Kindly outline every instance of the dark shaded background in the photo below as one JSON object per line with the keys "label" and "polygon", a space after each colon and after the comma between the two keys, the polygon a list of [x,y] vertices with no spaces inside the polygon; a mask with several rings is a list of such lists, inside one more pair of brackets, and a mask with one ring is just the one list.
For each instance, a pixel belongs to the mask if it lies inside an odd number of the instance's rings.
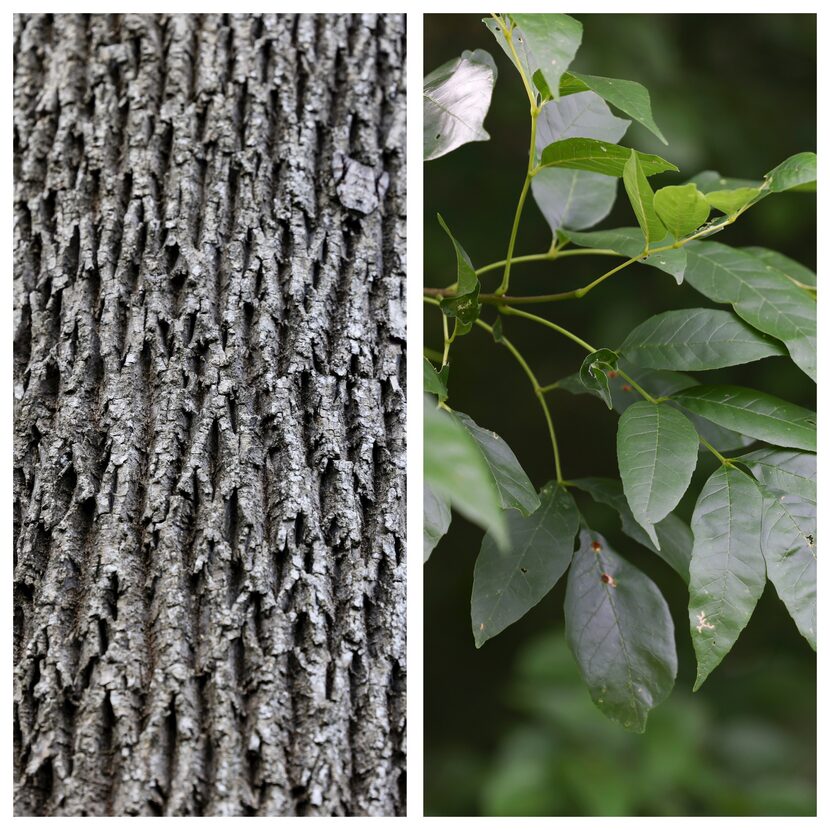
{"label": "dark shaded background", "polygon": [[[594,708],[563,639],[562,584],[523,619],[476,652],[470,630],[469,599],[481,531],[458,518],[425,569],[425,752],[427,814],[738,815],[815,814],[815,658],[769,585],[740,641],[699,692],[691,696],[695,662],[688,633],[686,589],[667,565],[620,534],[616,517],[580,495],[579,503],[596,528],[609,536],[616,548],[655,579],[669,600],[676,624],[680,669],[674,695],[653,713],[645,736],[631,735],[608,723]],[[650,89],[655,117],[670,142],[668,148],[635,123],[622,142],[673,160],[682,173],[655,177],[655,187],[681,182],[705,168],[730,176],[756,179],[792,153],[816,148],[816,28],[812,15],[576,15],[584,25],[583,45],[573,67],[589,73],[640,81]],[[485,48],[496,58],[500,73],[486,126],[492,141],[468,145],[425,166],[425,284],[439,287],[454,280],[454,258],[434,215],[440,211],[477,266],[503,258],[527,159],[528,105],[516,71],[479,20],[483,15],[427,15],[425,25],[425,68],[427,72],[466,49]],[[537,487],[553,477],[553,464],[543,419],[526,379],[506,351],[476,329],[453,347],[451,404],[506,438]],[[712,304],[688,286],[677,287],[667,274],[635,265],[581,301],[540,308],[599,347],[617,346],[633,326],[659,310]],[[566,476],[616,475],[615,416],[594,398],[550,395]],[[815,268],[816,234],[814,195],[786,194],[763,201],[717,239],[729,245],[766,245]],[[544,385],[576,370],[584,356],[579,348],[543,328],[511,318],[504,329],[526,355]],[[705,374],[707,380],[755,386],[810,407],[816,405],[814,384],[784,358]],[[606,260],[578,257],[551,264],[519,265],[510,282],[515,293],[567,290],[600,275]],[[550,230],[529,198],[517,242],[517,254],[545,251],[550,243]],[[686,519],[713,463],[703,455],[689,494],[678,510]],[[621,188],[618,203],[601,228],[636,224]],[[441,343],[439,314],[426,308],[426,343],[436,349]],[[484,290],[495,289],[501,274],[484,277]]]}

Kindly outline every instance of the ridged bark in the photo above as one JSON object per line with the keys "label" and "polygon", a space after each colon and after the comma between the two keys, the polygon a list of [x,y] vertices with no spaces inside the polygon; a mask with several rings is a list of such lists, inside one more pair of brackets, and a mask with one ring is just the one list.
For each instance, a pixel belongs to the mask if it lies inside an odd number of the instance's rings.
{"label": "ridged bark", "polygon": [[15,530],[15,811],[20,815],[393,815],[405,810],[405,449],[404,445],[405,43],[402,16],[34,15],[15,18],[14,136],[15,148]]}

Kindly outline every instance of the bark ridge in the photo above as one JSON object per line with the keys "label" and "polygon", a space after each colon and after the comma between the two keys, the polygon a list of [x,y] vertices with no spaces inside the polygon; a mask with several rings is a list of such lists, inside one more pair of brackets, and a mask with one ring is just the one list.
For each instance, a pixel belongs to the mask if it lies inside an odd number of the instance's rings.
{"label": "bark ridge", "polygon": [[392,815],[405,812],[405,118],[405,22],[400,15],[127,15],[16,15],[14,39],[14,290],[15,812],[21,815]]}

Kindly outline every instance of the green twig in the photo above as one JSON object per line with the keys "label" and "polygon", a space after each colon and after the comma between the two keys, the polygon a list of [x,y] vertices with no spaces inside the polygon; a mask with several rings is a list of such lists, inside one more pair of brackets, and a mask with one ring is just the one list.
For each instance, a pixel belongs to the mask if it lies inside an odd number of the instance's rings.
{"label": "green twig", "polygon": [[573,333],[561,326],[553,322],[539,316],[511,307],[504,307],[499,309],[502,314],[522,317],[528,319],[545,326],[561,334],[576,343],[589,352],[594,352],[596,349]]}
{"label": "green twig", "polygon": [[[524,358],[512,342],[503,335],[498,342],[507,348],[519,364],[531,382],[534,393],[541,406],[547,424],[554,456],[554,460],[557,482],[561,484],[563,480],[559,450],[552,418],[550,410],[541,387],[535,375]],[[476,324],[492,335],[493,331],[492,327],[480,319],[476,319]]]}

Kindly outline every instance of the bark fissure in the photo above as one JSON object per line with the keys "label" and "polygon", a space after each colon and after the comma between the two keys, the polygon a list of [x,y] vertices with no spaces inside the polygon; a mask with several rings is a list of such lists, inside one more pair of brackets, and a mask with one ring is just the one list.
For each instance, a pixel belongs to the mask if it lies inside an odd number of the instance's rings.
{"label": "bark fissure", "polygon": [[399,15],[124,15],[16,15],[14,88],[15,210],[14,696],[16,813],[23,815],[393,815],[405,812],[405,35]]}

